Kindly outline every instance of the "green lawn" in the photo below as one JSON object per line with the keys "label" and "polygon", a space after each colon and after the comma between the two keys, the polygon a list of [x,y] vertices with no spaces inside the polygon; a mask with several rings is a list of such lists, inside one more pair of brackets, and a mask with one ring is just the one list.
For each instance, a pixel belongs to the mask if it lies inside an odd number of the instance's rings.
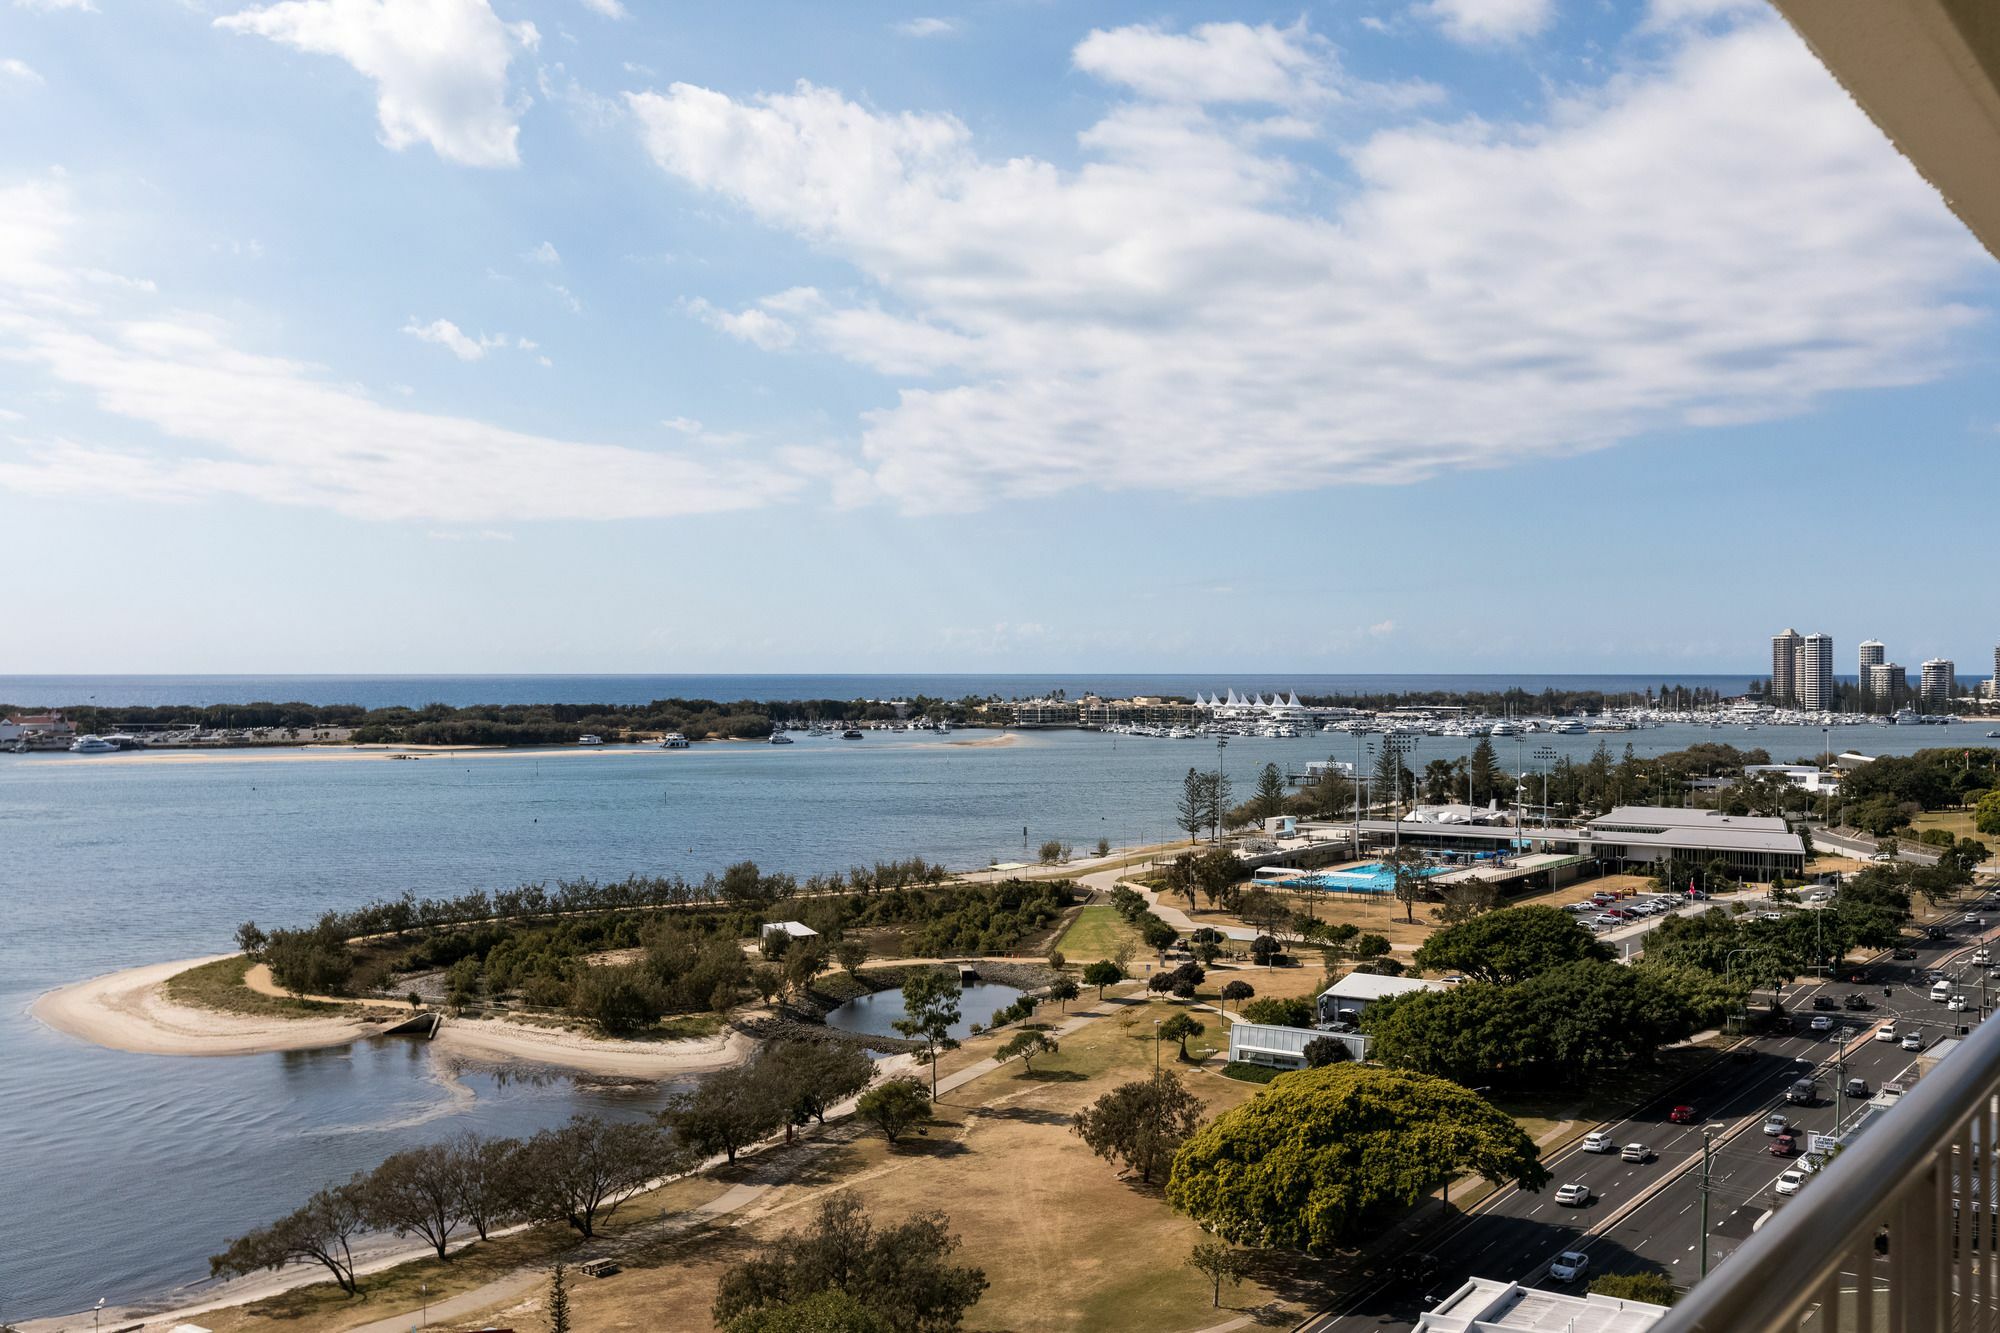
{"label": "green lawn", "polygon": [[1120,917],[1114,908],[1107,905],[1091,905],[1081,909],[1076,918],[1058,940],[1055,946],[1070,962],[1088,962],[1110,957],[1120,943],[1130,944],[1135,952],[1145,952],[1137,931]]}
{"label": "green lawn", "polygon": [[[1913,827],[1919,832],[1932,828],[1943,828],[1959,838],[1973,838],[1986,843],[1990,848],[2000,844],[2000,837],[1979,832],[1974,825],[1974,812],[1969,808],[1931,811],[1919,815],[1913,822]],[[1914,845],[1919,845],[1913,840],[1909,840]]]}

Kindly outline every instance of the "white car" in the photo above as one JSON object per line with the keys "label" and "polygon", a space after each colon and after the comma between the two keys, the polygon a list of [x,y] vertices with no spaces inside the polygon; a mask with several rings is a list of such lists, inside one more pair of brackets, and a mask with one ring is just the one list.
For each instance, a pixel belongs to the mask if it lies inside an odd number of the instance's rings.
{"label": "white car", "polygon": [[1549,1270],[1551,1278],[1564,1282],[1576,1281],[1588,1271],[1588,1255],[1578,1251],[1567,1251],[1562,1253],[1552,1262]]}
{"label": "white car", "polygon": [[1900,1041],[1901,1050],[1916,1052],[1924,1049],[1922,1039],[1918,1033],[1912,1032],[1903,1035]]}
{"label": "white car", "polygon": [[1961,995],[1954,995],[1947,1002],[1947,1010],[1953,1012],[1963,1012],[1967,1007],[1967,1002],[1965,997]]}
{"label": "white car", "polygon": [[1642,1164],[1650,1160],[1651,1154],[1646,1145],[1638,1143],[1631,1143],[1623,1146],[1620,1152],[1621,1160],[1628,1163],[1638,1163]]}
{"label": "white car", "polygon": [[1767,1118],[1762,1127],[1762,1133],[1767,1136],[1775,1136],[1789,1132],[1790,1122],[1784,1114],[1774,1113]]}
{"label": "white car", "polygon": [[1992,961],[1991,951],[1985,948],[1981,948],[1972,955],[1971,962],[1981,965],[1989,965]]}
{"label": "white car", "polygon": [[1810,1021],[1810,1029],[1815,1032],[1828,1032],[1832,1030],[1833,1022],[1830,1016],[1823,1014],[1815,1014]]}
{"label": "white car", "polygon": [[1883,1042],[1895,1042],[1899,1039],[1895,1027],[1891,1024],[1878,1029],[1875,1035],[1875,1040]]}
{"label": "white car", "polygon": [[1556,1201],[1559,1205],[1567,1207],[1580,1207],[1590,1203],[1591,1193],[1587,1185],[1580,1183],[1572,1183],[1561,1186],[1556,1193]]}
{"label": "white car", "polygon": [[1592,1131],[1585,1136],[1582,1146],[1583,1151],[1594,1153],[1611,1153],[1617,1151],[1618,1146],[1610,1133],[1605,1131]]}
{"label": "white car", "polygon": [[1806,1172],[1800,1169],[1794,1168],[1785,1171],[1776,1179],[1775,1190],[1778,1195],[1789,1196],[1797,1193],[1807,1179]]}

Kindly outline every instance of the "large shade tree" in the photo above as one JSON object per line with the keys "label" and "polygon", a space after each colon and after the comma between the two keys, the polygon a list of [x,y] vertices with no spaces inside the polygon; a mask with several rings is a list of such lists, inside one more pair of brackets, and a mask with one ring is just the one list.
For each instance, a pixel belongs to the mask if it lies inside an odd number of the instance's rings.
{"label": "large shade tree", "polygon": [[1531,1140],[1510,1118],[1465,1088],[1440,1078],[1394,1070],[1344,1064],[1289,1074],[1195,1134],[1176,1154],[1166,1192],[1167,1201],[1222,1238],[1242,1244],[1325,1254],[1375,1233],[1385,1221],[1454,1177],[1469,1172],[1536,1191],[1550,1179]]}

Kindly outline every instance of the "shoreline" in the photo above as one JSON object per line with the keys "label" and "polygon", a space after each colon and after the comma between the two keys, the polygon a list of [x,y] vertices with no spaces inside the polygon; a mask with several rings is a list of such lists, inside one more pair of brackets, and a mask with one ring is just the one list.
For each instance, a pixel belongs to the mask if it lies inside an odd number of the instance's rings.
{"label": "shoreline", "polygon": [[[45,1027],[91,1044],[128,1053],[199,1057],[253,1055],[333,1047],[376,1036],[410,1015],[385,1007],[353,1015],[295,1018],[264,1018],[180,1005],[166,997],[166,980],[191,968],[237,956],[227,953],[124,969],[43,992],[28,1005],[28,1014]],[[718,1070],[747,1060],[756,1042],[733,1028],[709,1037],[666,1042],[600,1040],[569,1031],[513,1024],[496,1019],[447,1019],[429,1045],[447,1054],[494,1065],[522,1064],[606,1076],[657,1080]]]}
{"label": "shoreline", "polygon": [[[17,757],[23,760],[54,759],[117,767],[225,763],[298,763],[406,759],[410,760],[518,757],[630,757],[646,755],[687,755],[724,752],[765,742],[734,738],[699,741],[686,749],[669,751],[653,743],[623,743],[584,747],[565,743],[513,746],[310,743],[221,747],[143,749],[108,755],[73,756],[64,751],[35,751]],[[940,742],[946,745],[980,748],[1018,744],[1020,737],[1009,729],[996,735]],[[882,733],[891,738],[877,743],[873,749],[905,748],[912,744],[903,733]]]}

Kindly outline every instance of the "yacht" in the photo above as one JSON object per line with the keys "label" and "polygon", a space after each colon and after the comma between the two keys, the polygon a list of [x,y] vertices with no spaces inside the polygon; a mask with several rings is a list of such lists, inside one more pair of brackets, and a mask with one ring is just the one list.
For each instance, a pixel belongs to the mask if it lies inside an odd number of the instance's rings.
{"label": "yacht", "polygon": [[861,730],[855,727],[850,726],[841,733],[841,738],[846,740],[863,739],[863,734]]}
{"label": "yacht", "polygon": [[69,749],[71,753],[86,754],[99,754],[115,752],[118,747],[110,741],[96,735],[87,735],[78,738],[70,744]]}
{"label": "yacht", "polygon": [[789,745],[794,743],[793,739],[782,730],[774,730],[769,737],[769,743],[773,745]]}
{"label": "yacht", "polygon": [[1893,715],[1890,722],[1894,725],[1918,725],[1921,719],[1918,714],[1912,708],[1905,707],[1898,709]]}
{"label": "yacht", "polygon": [[601,746],[604,742],[600,736],[586,733],[578,737],[577,744],[583,746]]}
{"label": "yacht", "polygon": [[[670,732],[663,736],[660,743],[663,748],[672,749],[682,749],[689,748],[690,742],[684,734],[677,732]],[[775,737],[778,733],[773,733]]]}
{"label": "yacht", "polygon": [[1552,733],[1569,735],[1586,734],[1589,729],[1584,722],[1573,719],[1568,719],[1553,723],[1550,729]]}
{"label": "yacht", "polygon": [[1495,737],[1511,737],[1523,734],[1524,728],[1519,724],[1513,721],[1503,719],[1492,724],[1488,735]]}
{"label": "yacht", "polygon": [[952,730],[952,724],[946,719],[942,719],[937,722],[935,729],[939,734],[949,734]]}

